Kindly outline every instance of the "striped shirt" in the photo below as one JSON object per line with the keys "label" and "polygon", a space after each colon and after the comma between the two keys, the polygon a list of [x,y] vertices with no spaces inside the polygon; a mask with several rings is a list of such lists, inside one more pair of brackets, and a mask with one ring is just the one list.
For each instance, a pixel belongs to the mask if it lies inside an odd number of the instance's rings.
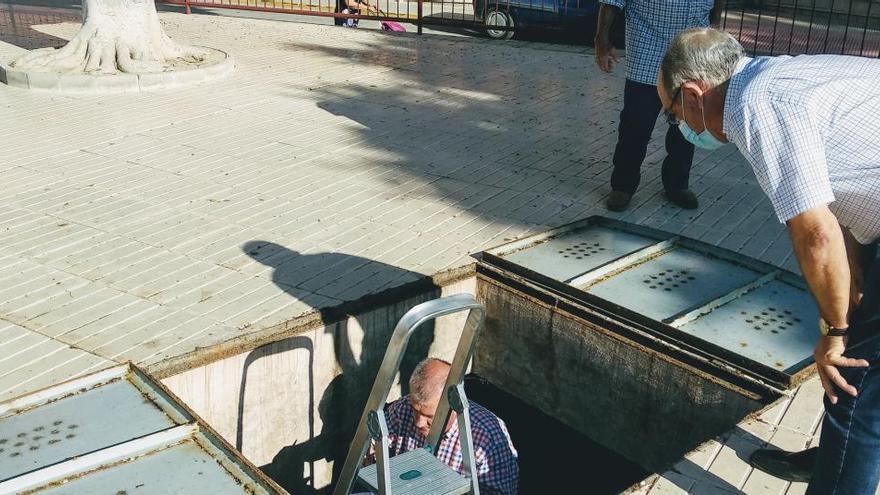
{"label": "striped shirt", "polygon": [[663,57],[671,40],[682,30],[693,27],[707,27],[710,23],[710,13],[714,5],[714,0],[599,0],[601,2],[623,10],[626,24],[625,42],[626,54],[625,59],[627,79],[652,86],[656,85],[658,71]]}
{"label": "striped shirt", "polygon": [[[518,454],[512,443],[504,422],[484,407],[470,401],[470,413],[477,477],[481,492],[492,494],[515,495],[518,489],[518,481],[519,473],[517,461]],[[386,417],[390,435],[390,455],[393,456],[420,448],[425,446],[426,438],[419,433],[415,426],[414,416],[408,395],[386,406]],[[460,474],[464,473],[462,456],[457,423],[453,423],[452,427],[442,437],[436,456]]]}
{"label": "striped shirt", "polygon": [[740,61],[728,86],[724,112],[723,129],[728,139],[735,144],[751,164],[761,187],[769,198],[780,221],[785,222],[812,208],[827,204],[842,226],[847,227],[861,244],[868,244],[880,239],[880,60],[836,55],[745,58]]}

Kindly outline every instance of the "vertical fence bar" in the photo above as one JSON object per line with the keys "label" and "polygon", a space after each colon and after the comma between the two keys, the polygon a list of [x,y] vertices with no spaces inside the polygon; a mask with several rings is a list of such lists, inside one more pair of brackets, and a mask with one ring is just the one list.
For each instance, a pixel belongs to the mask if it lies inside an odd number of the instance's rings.
{"label": "vertical fence bar", "polygon": [[833,15],[834,11],[835,1],[831,0],[830,5],[827,21],[826,32],[825,39],[823,44],[822,53],[827,53],[828,42],[831,35],[831,26],[833,19]]}
{"label": "vertical fence bar", "polygon": [[863,33],[859,51],[859,56],[864,56],[865,44],[866,39],[868,31],[870,19],[871,9],[873,2],[869,0],[867,10],[865,16],[865,21]]}
{"label": "vertical fence bar", "polygon": [[795,0],[794,6],[794,10],[792,16],[789,37],[788,43],[787,54],[791,55],[792,49],[792,44],[794,37],[794,29],[796,21],[799,8],[798,4],[798,0]]}
{"label": "vertical fence bar", "polygon": [[423,32],[423,0],[417,0],[417,34],[421,35]]}
{"label": "vertical fence bar", "polygon": [[727,18],[729,10],[728,9],[725,2],[725,7],[723,8],[722,15],[721,28],[722,30],[726,30],[727,24]]}
{"label": "vertical fence bar", "polygon": [[738,39],[742,40],[744,25],[745,10],[745,6],[741,4],[740,9],[740,19],[739,30]]}
{"label": "vertical fence bar", "polygon": [[759,38],[760,38],[760,30],[763,11],[763,4],[759,4],[758,9],[757,20],[756,22],[754,40],[752,54],[753,56],[757,55]]}
{"label": "vertical fence bar", "polygon": [[782,0],[777,0],[777,7],[774,20],[773,26],[771,43],[770,50],[770,56],[774,55],[775,49],[777,29],[780,19],[781,8],[782,4]]}
{"label": "vertical fence bar", "polygon": [[814,24],[814,20],[816,8],[816,0],[813,0],[812,3],[811,11],[808,30],[806,44],[806,49],[805,53],[809,53],[809,51],[811,40],[812,29]]}
{"label": "vertical fence bar", "polygon": [[844,35],[842,43],[841,54],[846,54],[848,33],[850,25],[853,9],[856,0],[850,0],[845,26]]}

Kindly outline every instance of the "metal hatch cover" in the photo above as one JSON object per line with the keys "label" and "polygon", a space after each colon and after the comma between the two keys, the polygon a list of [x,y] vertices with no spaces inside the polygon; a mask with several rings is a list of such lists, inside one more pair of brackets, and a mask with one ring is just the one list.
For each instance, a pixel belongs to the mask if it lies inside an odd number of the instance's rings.
{"label": "metal hatch cover", "polygon": [[760,379],[785,387],[793,384],[793,378],[811,362],[818,315],[811,296],[801,278],[770,265],[721,248],[653,229],[596,216],[476,254],[480,264],[519,277],[555,294],[586,304],[621,321],[638,322],[663,339],[671,339],[688,345]]}
{"label": "metal hatch cover", "polygon": [[135,366],[128,364],[117,366],[41,390],[0,404],[0,494],[79,494],[83,493],[144,494],[185,493],[192,494],[279,494],[284,492],[239,454],[166,389]]}
{"label": "metal hatch cover", "polygon": [[140,391],[120,379],[115,380],[96,386],[84,393],[75,393],[42,406],[0,418],[0,480],[5,480],[17,474],[48,466],[85,452],[90,452],[175,426],[180,424],[159,407],[144,407],[144,398]]}

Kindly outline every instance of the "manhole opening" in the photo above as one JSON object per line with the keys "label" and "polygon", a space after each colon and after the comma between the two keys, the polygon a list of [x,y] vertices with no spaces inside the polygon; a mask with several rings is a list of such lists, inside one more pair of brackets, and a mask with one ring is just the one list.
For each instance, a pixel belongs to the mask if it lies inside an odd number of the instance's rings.
{"label": "manhole opening", "polygon": [[610,449],[604,447],[583,434],[497,387],[477,374],[466,377],[465,386],[469,399],[491,410],[505,422],[519,455],[520,476],[519,493],[528,494],[560,492],[578,493],[581,489],[597,495],[617,494],[647,477],[650,472]]}

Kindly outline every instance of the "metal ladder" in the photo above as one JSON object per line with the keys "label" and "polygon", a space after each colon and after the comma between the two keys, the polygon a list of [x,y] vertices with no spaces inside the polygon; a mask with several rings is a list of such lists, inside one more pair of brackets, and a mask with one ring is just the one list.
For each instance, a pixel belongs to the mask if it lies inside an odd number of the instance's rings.
{"label": "metal ladder", "polygon": [[[469,293],[441,298],[420,304],[407,312],[397,324],[371,391],[333,495],[349,495],[357,478],[373,492],[383,495],[440,495],[479,494],[470,421],[469,406],[463,384],[464,374],[472,357],[476,338],[485,318],[485,309]],[[388,458],[389,433],[384,412],[384,406],[398,371],[411,334],[424,323],[456,312],[469,311],[444,389],[447,393],[442,395],[427,438],[426,447]],[[456,411],[465,474],[461,475],[431,454],[438,449],[443,431],[452,410]],[[376,442],[376,464],[361,468],[371,440]]]}

